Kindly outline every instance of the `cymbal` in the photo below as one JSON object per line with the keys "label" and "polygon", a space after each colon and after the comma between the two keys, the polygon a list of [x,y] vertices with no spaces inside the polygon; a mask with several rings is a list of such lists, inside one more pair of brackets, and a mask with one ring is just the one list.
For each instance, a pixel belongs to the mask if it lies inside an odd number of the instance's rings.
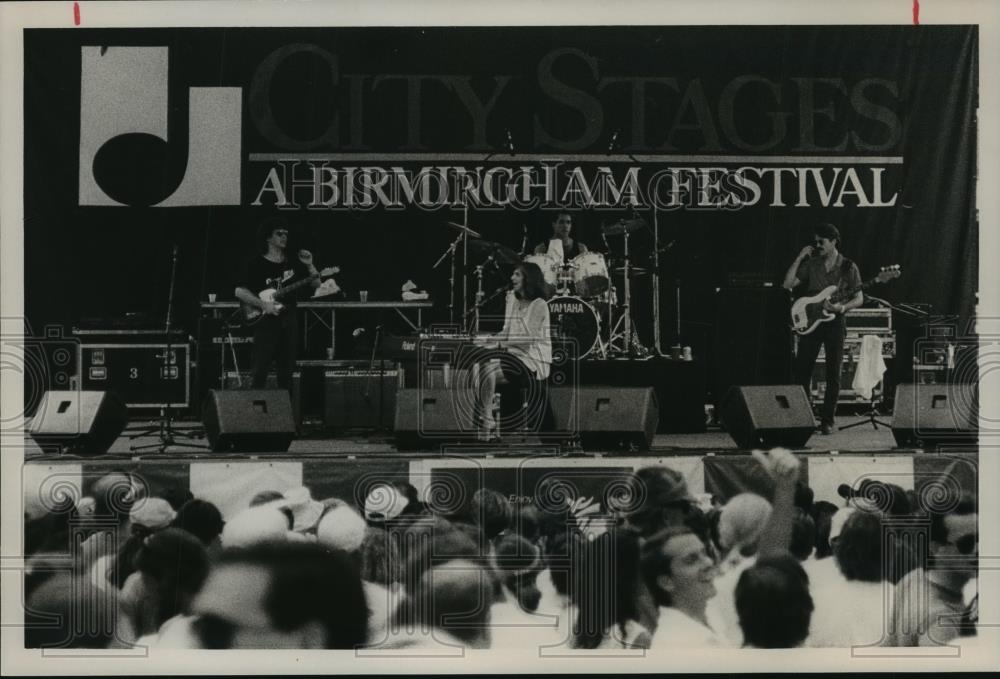
{"label": "cymbal", "polygon": [[492,241],[482,240],[473,240],[468,243],[470,251],[477,255],[486,256],[492,256],[498,261],[507,264],[514,264],[519,263],[521,259],[516,252],[509,247]]}
{"label": "cymbal", "polygon": [[[650,272],[646,268],[640,267],[629,267],[629,274],[632,276],[641,276],[646,275]],[[612,269],[612,273],[616,275],[624,275],[625,271],[624,267],[617,267]]]}
{"label": "cymbal", "polygon": [[444,222],[455,230],[461,232],[466,233],[470,236],[476,238],[482,238],[481,234],[468,227],[464,225],[449,221]]}
{"label": "cymbal", "polygon": [[645,227],[646,223],[643,219],[638,218],[631,220],[620,220],[612,224],[602,226],[602,233],[605,235],[619,235],[636,231]]}

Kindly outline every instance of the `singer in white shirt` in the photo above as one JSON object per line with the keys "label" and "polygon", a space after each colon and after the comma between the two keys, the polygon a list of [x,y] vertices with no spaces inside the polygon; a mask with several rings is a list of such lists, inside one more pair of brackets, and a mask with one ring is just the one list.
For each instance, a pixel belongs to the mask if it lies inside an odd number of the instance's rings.
{"label": "singer in white shirt", "polygon": [[[547,385],[552,357],[549,310],[545,300],[545,283],[541,269],[534,263],[524,262],[517,265],[511,277],[511,289],[507,296],[503,328],[498,334],[486,337],[477,342],[485,348],[494,350],[483,354],[489,361],[482,364],[479,388],[483,429],[489,432],[496,430],[498,425],[505,430],[517,430],[523,428],[530,432],[550,432],[555,429],[547,392]],[[493,393],[500,393],[500,423],[494,420],[491,407]]]}

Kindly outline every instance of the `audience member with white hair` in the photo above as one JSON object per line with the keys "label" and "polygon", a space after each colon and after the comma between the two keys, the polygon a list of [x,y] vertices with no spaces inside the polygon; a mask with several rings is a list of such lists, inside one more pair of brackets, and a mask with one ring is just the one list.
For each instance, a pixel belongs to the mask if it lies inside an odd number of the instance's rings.
{"label": "audience member with white hair", "polygon": [[721,509],[718,524],[719,541],[725,555],[719,566],[719,575],[714,582],[716,593],[708,603],[706,614],[712,628],[725,638],[730,646],[740,647],[743,643],[743,636],[735,604],[735,589],[742,573],[756,563],[758,543],[769,521],[772,511],[771,503],[759,495],[752,493],[741,493],[730,499]]}
{"label": "audience member with white hair", "polygon": [[222,547],[228,549],[246,547],[260,543],[276,541],[281,542],[289,540],[289,525],[287,517],[280,509],[272,504],[267,504],[242,510],[226,522],[221,537]]}

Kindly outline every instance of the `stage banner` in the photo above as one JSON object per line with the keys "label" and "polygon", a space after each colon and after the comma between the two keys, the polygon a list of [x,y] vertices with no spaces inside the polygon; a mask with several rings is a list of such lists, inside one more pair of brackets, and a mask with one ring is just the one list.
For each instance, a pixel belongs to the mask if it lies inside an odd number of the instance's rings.
{"label": "stage banner", "polygon": [[[724,456],[710,455],[703,458],[705,492],[714,496],[724,503],[734,496],[745,492],[754,493],[769,499],[773,496],[774,486],[773,480],[769,475],[751,455]],[[811,458],[800,456],[799,481],[807,486],[811,484]]]}
{"label": "stage banner", "polygon": [[264,491],[275,491],[282,492],[303,485],[303,466],[301,462],[257,462],[236,461],[232,462],[203,463],[199,462],[190,464],[190,488],[194,496],[215,503],[226,520],[230,519],[236,514],[249,507],[252,499],[257,493]]}
{"label": "stage banner", "polygon": [[374,457],[331,460],[327,459],[311,461],[307,459],[302,462],[302,471],[303,485],[309,487],[314,498],[318,500],[336,498],[354,505],[359,512],[363,512],[366,498],[372,486],[382,483],[410,483],[409,461],[395,456],[391,457]]}
{"label": "stage banner", "polygon": [[444,514],[461,513],[467,510],[475,491],[486,488],[500,492],[514,506],[532,504],[555,511],[568,506],[580,525],[597,533],[606,527],[611,507],[629,502],[627,480],[635,470],[648,466],[666,466],[682,473],[693,496],[702,493],[704,486],[701,457],[639,458],[581,458],[551,457],[543,454],[525,458],[478,458],[464,457],[446,452],[442,458],[417,460],[410,464],[410,476],[421,497],[436,511]]}
{"label": "stage banner", "polygon": [[[978,90],[977,27],[955,26],[731,26],[320,28],[31,29],[24,34],[24,229],[26,310],[37,333],[47,324],[71,325],[89,317],[164,316],[174,251],[179,270],[173,310],[178,327],[191,327],[208,294],[231,300],[248,258],[257,252],[256,227],[278,217],[292,229],[293,249],[308,248],[320,267],[341,265],[338,283],[349,297],[365,289],[372,299],[398,299],[401,284],[411,279],[435,299],[447,299],[448,275],[432,267],[456,235],[445,221],[471,224],[481,236],[518,251],[548,240],[555,211],[570,210],[575,235],[593,249],[615,254],[623,248],[621,232],[602,238],[602,227],[622,219],[642,218],[644,226],[631,235],[630,254],[648,263],[657,250],[663,271],[680,291],[685,334],[712,322],[715,290],[737,282],[776,285],[819,221],[834,223],[843,235],[841,249],[868,279],[885,265],[900,264],[904,275],[877,293],[889,300],[928,303],[936,313],[970,315],[977,283],[976,158]],[[634,306],[648,304],[647,279],[636,282]],[[487,290],[505,284],[508,273],[487,270]],[[678,296],[664,293],[660,311],[670,319]],[[648,339],[652,313],[642,313],[635,322]]]}
{"label": "stage banner", "polygon": [[[754,492],[770,498],[774,485],[750,455],[715,455],[650,458],[509,457],[505,458],[463,457],[453,451],[437,457],[410,459],[246,460],[214,462],[135,462],[119,460],[42,460],[25,463],[22,473],[25,512],[34,517],[60,507],[67,498],[75,502],[92,494],[94,482],[114,472],[130,474],[130,484],[140,496],[183,498],[187,493],[216,503],[227,517],[247,506],[254,494],[266,490],[282,491],[301,484],[309,488],[314,499],[336,498],[352,503],[361,511],[368,492],[378,483],[409,482],[433,511],[445,514],[458,513],[467,508],[476,489],[487,488],[499,491],[513,504],[568,502],[581,523],[607,516],[607,500],[625,490],[624,482],[632,472],[646,466],[663,465],[682,473],[691,495],[710,494],[724,502],[740,492]],[[935,507],[964,491],[976,493],[978,478],[978,454],[973,451],[952,451],[935,454],[893,454],[873,456],[863,454],[801,455],[800,480],[814,490],[816,502],[823,500],[842,506],[845,500],[837,492],[841,483],[856,487],[865,479],[884,481],[914,492],[920,506]]]}

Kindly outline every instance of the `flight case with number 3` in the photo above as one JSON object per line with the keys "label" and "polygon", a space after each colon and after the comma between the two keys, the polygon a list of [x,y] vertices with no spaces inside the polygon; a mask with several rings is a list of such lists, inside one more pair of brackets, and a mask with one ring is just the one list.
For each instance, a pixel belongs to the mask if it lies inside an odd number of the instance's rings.
{"label": "flight case with number 3", "polygon": [[188,408],[190,399],[190,344],[186,343],[171,344],[169,351],[169,360],[166,360],[167,343],[79,344],[79,370],[80,388],[84,390],[114,391],[129,408],[160,408],[169,405],[175,409]]}

